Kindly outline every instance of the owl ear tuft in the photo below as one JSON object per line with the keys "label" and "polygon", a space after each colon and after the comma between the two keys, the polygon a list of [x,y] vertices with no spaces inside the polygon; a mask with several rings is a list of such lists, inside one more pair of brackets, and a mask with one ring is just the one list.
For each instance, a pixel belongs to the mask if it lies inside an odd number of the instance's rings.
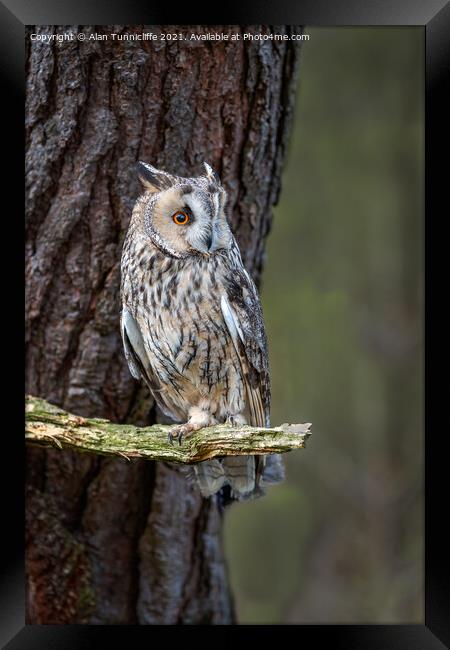
{"label": "owl ear tuft", "polygon": [[142,161],[139,161],[136,166],[139,179],[146,190],[154,193],[162,191],[169,188],[173,183],[173,178],[165,172],[159,170],[149,164]]}
{"label": "owl ear tuft", "polygon": [[218,175],[212,167],[205,161],[204,162],[204,166],[206,171],[206,175],[208,179],[218,185],[220,185],[220,179]]}

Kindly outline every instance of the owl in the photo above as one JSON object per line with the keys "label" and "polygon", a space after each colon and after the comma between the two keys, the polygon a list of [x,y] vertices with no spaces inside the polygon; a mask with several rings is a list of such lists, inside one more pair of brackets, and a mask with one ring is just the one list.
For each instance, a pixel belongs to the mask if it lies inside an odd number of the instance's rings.
{"label": "owl", "polygon": [[[136,201],[124,243],[121,262],[121,330],[125,354],[132,376],[144,381],[161,411],[175,423],[169,434],[169,442],[182,444],[184,438],[201,428],[224,422],[237,426],[247,423],[259,427],[270,426],[270,383],[266,337],[259,297],[254,282],[244,267],[239,249],[226,218],[226,193],[216,172],[206,162],[204,175],[188,178],[172,175],[141,161],[136,169],[144,191]],[[195,464],[195,475],[203,498],[226,491],[229,499],[243,500],[263,494],[265,485],[279,482],[283,477],[283,466],[279,455],[269,456],[228,456]]]}

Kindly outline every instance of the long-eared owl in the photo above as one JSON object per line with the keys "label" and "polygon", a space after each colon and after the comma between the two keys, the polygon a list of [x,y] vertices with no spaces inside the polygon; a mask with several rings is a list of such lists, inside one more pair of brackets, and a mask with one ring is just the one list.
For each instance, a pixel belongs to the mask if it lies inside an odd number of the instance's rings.
{"label": "long-eared owl", "polygon": [[[161,410],[177,424],[168,436],[181,442],[183,437],[200,428],[223,422],[239,425],[269,426],[270,386],[266,337],[259,297],[253,281],[244,267],[239,249],[225,215],[226,193],[213,169],[205,162],[205,176],[186,178],[172,175],[140,161],[138,172],[144,191],[135,204],[123,249],[121,265],[121,329],[126,357],[133,377],[144,380]],[[265,485],[278,482],[283,479],[283,466],[279,455],[269,456],[229,456],[196,464],[194,468],[202,496],[207,497],[225,489],[232,499],[247,499],[262,494]]]}

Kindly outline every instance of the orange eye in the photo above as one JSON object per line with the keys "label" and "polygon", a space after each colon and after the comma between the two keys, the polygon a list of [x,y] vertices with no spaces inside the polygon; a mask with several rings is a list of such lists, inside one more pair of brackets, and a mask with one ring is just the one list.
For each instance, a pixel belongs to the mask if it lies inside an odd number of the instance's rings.
{"label": "orange eye", "polygon": [[189,215],[185,212],[181,211],[179,211],[174,214],[172,218],[174,222],[178,225],[185,225],[189,223],[190,219]]}

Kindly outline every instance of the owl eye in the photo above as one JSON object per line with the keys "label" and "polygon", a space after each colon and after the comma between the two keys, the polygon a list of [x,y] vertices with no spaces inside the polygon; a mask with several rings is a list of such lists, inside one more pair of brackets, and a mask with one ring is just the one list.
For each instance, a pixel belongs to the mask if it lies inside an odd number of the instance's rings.
{"label": "owl eye", "polygon": [[181,211],[177,211],[172,217],[173,221],[178,225],[185,225],[189,223],[190,219],[189,215],[185,212]]}

